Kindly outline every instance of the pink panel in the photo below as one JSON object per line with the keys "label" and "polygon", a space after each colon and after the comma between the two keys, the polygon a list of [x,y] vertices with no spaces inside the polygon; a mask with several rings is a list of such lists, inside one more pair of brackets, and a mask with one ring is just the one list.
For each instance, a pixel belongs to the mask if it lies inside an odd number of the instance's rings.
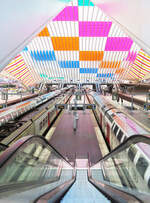
{"label": "pink panel", "polygon": [[126,37],[111,37],[107,38],[105,49],[105,51],[129,51],[133,42],[130,38]]}
{"label": "pink panel", "polygon": [[78,7],[76,6],[68,6],[64,8],[53,20],[54,21],[78,21]]}
{"label": "pink panel", "polygon": [[137,53],[132,51],[131,53],[129,50],[128,55],[126,59],[127,61],[134,62],[136,58],[137,54]]}
{"label": "pink panel", "polygon": [[81,36],[86,37],[84,36],[93,37],[104,37],[108,36],[108,35],[112,22],[79,22],[79,36]]}

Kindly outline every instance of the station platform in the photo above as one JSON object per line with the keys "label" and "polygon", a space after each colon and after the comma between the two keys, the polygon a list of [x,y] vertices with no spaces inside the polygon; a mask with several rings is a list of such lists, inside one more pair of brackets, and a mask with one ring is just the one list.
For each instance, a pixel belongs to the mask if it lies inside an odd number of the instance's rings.
{"label": "station platform", "polygon": [[[23,94],[21,98],[21,95],[17,94],[19,95],[9,95],[8,98],[7,102],[7,106],[9,106],[13,104],[18,103],[22,101],[24,101],[28,99],[33,98],[39,95],[36,93],[35,94],[29,93],[25,93],[27,94]],[[6,105],[6,101],[2,99],[1,94],[0,95],[0,107],[2,107],[5,103]]]}
{"label": "station platform", "polygon": [[[91,164],[97,163],[98,160],[103,156],[108,153],[108,150],[104,140],[94,117],[92,110],[86,110],[85,112],[81,111],[78,111],[78,121],[77,128],[76,132],[73,128],[73,112],[68,112],[70,111],[66,110],[60,116],[54,125],[51,129],[47,134],[46,138],[52,146],[54,146],[63,156],[67,157],[68,160],[72,162],[76,159],[90,159],[88,160],[92,163]],[[84,162],[83,160],[83,165],[80,165],[80,167],[86,167]]]}
{"label": "station platform", "polygon": [[[137,123],[144,128],[149,132],[150,132],[150,111],[148,111],[144,110],[144,108],[138,105],[134,104],[133,105],[134,108],[132,110],[131,103],[131,102],[125,100],[124,99],[122,103],[120,99],[118,103],[116,100],[112,100],[112,96],[108,95],[110,96],[107,95],[106,97],[105,95],[106,99],[107,99],[118,108],[119,108],[124,112],[132,119]],[[145,95],[145,99],[143,95],[135,95],[134,97],[141,100],[142,101],[143,101],[147,98],[146,97]]]}
{"label": "station platform", "polygon": [[[2,190],[2,202],[14,202],[18,203],[35,202],[39,203],[44,202],[84,202],[88,203],[93,202],[114,202],[137,202],[131,192],[131,188],[127,187],[131,182],[128,166],[130,164],[130,160],[123,156],[121,158],[112,152],[109,153],[109,151],[93,113],[92,109],[80,110],[71,110],[68,104],[67,109],[63,109],[59,115],[55,108],[54,115],[58,115],[57,119],[48,131],[42,136],[36,135],[24,137],[5,151],[0,160],[4,167],[2,171],[0,181]],[[106,98],[122,109],[127,109],[124,107],[131,105],[125,101],[123,104],[115,101],[112,101],[110,96],[106,96]],[[78,116],[77,127],[74,129],[74,121],[75,111]],[[9,162],[3,163],[9,156],[10,158]],[[88,103],[87,99],[80,101]],[[120,148],[116,153],[120,153],[120,150],[125,150]],[[136,168],[132,165],[132,172]],[[123,173],[118,173],[118,169],[122,172],[123,168]],[[7,183],[8,184],[3,187],[3,183]],[[59,201],[53,201],[56,197]],[[29,120],[29,115],[25,118]],[[34,126],[38,127],[38,123]]]}
{"label": "station platform", "polygon": [[144,108],[144,106],[148,101],[150,104],[150,100],[146,97],[149,96],[145,93],[135,93],[137,94],[133,93],[135,94],[129,93],[125,93],[119,92],[118,94],[120,99],[121,97],[121,99],[131,102],[132,100],[134,104],[142,108]]}

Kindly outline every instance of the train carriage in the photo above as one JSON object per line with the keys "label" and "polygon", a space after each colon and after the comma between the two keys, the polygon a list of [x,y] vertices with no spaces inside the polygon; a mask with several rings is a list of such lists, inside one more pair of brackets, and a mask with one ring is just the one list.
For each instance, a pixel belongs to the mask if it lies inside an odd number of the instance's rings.
{"label": "train carriage", "polygon": [[[96,108],[95,113],[97,118],[105,137],[107,142],[109,145],[111,150],[112,150],[122,143],[129,137],[135,135],[140,135],[138,134],[145,135],[150,133],[145,129],[140,126],[126,114],[115,106],[110,103],[101,95],[96,94],[98,93],[91,93],[92,96],[91,103],[93,102],[96,104]],[[128,167],[131,179],[133,178],[135,174],[135,170],[138,170],[139,174],[137,178],[137,184],[143,184],[143,187],[145,187],[145,190],[149,191],[150,187],[150,146],[145,144],[136,144],[127,149],[125,153],[127,156],[125,155],[127,159],[124,159],[124,157],[119,157],[123,160],[122,164],[123,168]],[[127,164],[126,166],[126,162],[127,160]]]}

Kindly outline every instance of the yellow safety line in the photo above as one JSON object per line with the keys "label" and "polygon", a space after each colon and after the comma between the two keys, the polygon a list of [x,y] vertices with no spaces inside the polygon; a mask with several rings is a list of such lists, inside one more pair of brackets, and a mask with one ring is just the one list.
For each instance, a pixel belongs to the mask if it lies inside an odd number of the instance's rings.
{"label": "yellow safety line", "polygon": [[63,109],[61,113],[60,113],[58,118],[48,132],[45,137],[46,140],[47,138],[48,142],[51,138],[58,124],[58,123],[60,120],[64,112],[64,111]]}
{"label": "yellow safety line", "polygon": [[58,124],[64,112],[64,111],[63,109],[54,123],[54,124],[52,125],[56,127]]}
{"label": "yellow safety line", "polygon": [[96,120],[92,111],[93,110],[90,110],[90,114],[93,125],[97,138],[99,145],[100,150],[103,156],[104,156],[109,153],[109,151],[106,144],[102,134],[99,127],[98,126]]}
{"label": "yellow safety line", "polygon": [[97,122],[91,109],[90,112],[91,119],[94,125],[94,127],[97,127]]}
{"label": "yellow safety line", "polygon": [[51,127],[47,134],[46,133],[45,140],[46,138],[49,142],[51,138],[56,128],[57,127]]}
{"label": "yellow safety line", "polygon": [[102,155],[104,156],[109,153],[109,151],[106,144],[102,134],[99,128],[100,127],[95,127],[95,129],[94,127],[95,131],[99,145]]}

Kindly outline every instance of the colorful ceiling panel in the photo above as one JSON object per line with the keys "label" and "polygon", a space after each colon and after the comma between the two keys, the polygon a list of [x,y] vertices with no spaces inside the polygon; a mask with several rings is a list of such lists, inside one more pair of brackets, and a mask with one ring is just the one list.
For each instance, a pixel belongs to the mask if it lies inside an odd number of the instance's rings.
{"label": "colorful ceiling panel", "polygon": [[[140,48],[127,34],[122,31],[120,27],[116,24],[89,0],[74,0],[67,5],[61,12],[50,21],[47,24],[41,32],[32,39],[32,40],[17,57],[20,57],[20,62],[17,63],[21,66],[19,70],[16,66],[15,59],[12,61],[11,69],[7,69],[10,65],[4,69],[26,84],[31,85],[36,82],[49,82],[53,81],[64,82],[76,81],[85,82],[89,81],[92,82],[102,81],[109,82],[124,81],[128,79],[130,80],[141,79],[149,72],[150,57],[140,49]],[[24,77],[26,73],[29,77]]]}
{"label": "colorful ceiling panel", "polygon": [[8,77],[10,74],[10,78],[16,78],[16,80],[21,81],[24,85],[28,86],[32,86],[33,85],[37,82],[33,76],[34,74],[33,70],[30,70],[29,66],[28,68],[24,61],[23,57],[20,55],[19,55],[10,63],[9,63],[7,67],[6,66],[2,72],[2,74],[5,73],[6,75],[6,72]]}
{"label": "colorful ceiling panel", "polygon": [[55,51],[79,51],[79,37],[51,37],[52,42],[54,50]]}
{"label": "colorful ceiling panel", "polygon": [[146,75],[150,73],[150,56],[146,54],[143,50],[140,50],[140,51],[137,56],[134,62],[135,63],[133,63],[130,65],[128,75],[129,73],[129,79],[132,78],[136,80],[140,80],[144,78]]}

